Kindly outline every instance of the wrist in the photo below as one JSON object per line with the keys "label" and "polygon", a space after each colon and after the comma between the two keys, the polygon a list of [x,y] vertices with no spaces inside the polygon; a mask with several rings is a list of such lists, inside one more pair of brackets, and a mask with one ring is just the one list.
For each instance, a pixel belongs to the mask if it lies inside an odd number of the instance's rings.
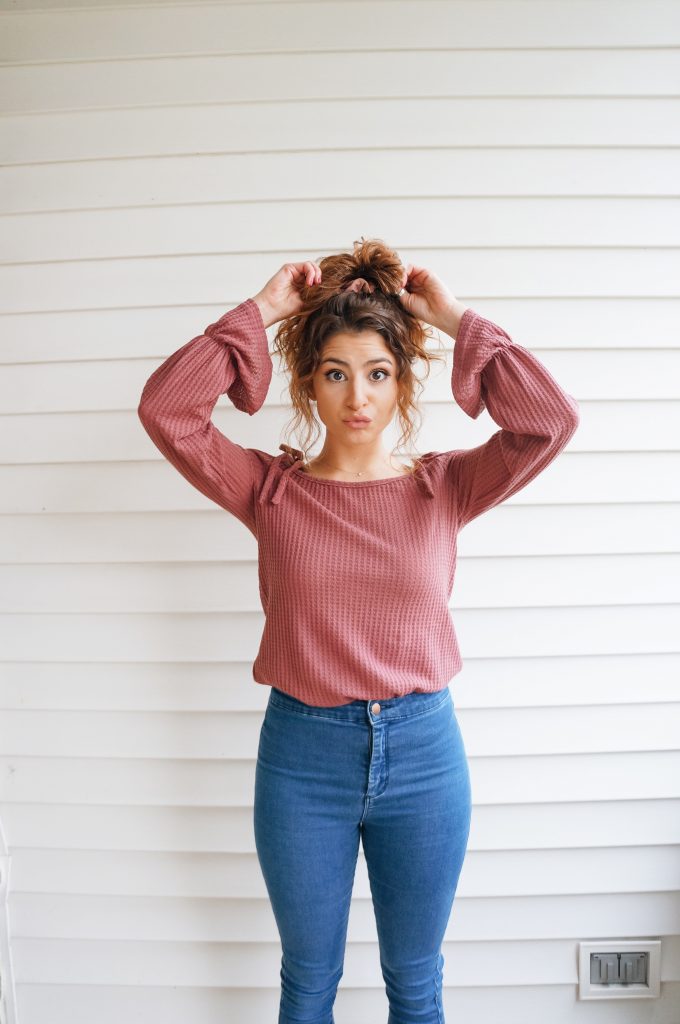
{"label": "wrist", "polygon": [[267,328],[279,321],[280,317],[276,315],[275,311],[266,298],[264,298],[260,292],[258,294],[252,297],[252,301],[256,303],[260,311],[264,325]]}
{"label": "wrist", "polygon": [[454,339],[456,339],[463,315],[469,307],[463,303],[456,299],[447,308],[440,322],[436,326]]}

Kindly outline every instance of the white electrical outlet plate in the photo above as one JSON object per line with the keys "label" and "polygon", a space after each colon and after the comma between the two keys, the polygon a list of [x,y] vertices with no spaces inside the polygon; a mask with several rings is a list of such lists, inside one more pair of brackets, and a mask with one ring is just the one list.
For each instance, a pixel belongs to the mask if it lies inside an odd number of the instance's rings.
{"label": "white electrical outlet plate", "polygon": [[[660,940],[624,940],[613,939],[609,941],[579,942],[579,961],[578,966],[579,988],[579,1000],[612,999],[658,998],[660,991]],[[632,953],[645,952],[649,954],[648,984],[628,983],[599,984],[590,981],[590,962],[592,953]]]}

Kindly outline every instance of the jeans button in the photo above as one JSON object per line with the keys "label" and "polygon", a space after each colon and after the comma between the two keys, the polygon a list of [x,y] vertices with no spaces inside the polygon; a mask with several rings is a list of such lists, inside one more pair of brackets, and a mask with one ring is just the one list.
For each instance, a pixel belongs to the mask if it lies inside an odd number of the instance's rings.
{"label": "jeans button", "polygon": [[381,709],[381,705],[377,702],[372,705],[371,709],[374,714],[376,714],[380,713]]}

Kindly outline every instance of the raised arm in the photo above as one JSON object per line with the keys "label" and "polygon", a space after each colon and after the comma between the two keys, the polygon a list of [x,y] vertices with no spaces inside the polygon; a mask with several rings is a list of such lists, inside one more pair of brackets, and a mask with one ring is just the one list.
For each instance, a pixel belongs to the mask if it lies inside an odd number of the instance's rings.
{"label": "raised arm", "polygon": [[485,407],[500,429],[485,442],[474,448],[452,452],[448,471],[455,488],[459,528],[490,508],[502,502],[528,484],[560,454],[576,431],[580,420],[578,405],[574,398],[563,390],[548,370],[529,350],[514,342],[503,329],[467,307],[457,323],[453,356],[452,390],[457,403],[471,418],[476,419]]}
{"label": "raised arm", "polygon": [[210,420],[219,395],[226,393],[236,408],[252,416],[264,403],[272,376],[272,367],[264,321],[259,306],[249,297],[168,357],[151,375],[144,386],[138,408],[138,415],[145,429],[158,449],[192,485],[216,503],[233,514],[255,534],[254,495],[256,486],[262,479],[273,456],[257,449],[245,448],[225,437]]}

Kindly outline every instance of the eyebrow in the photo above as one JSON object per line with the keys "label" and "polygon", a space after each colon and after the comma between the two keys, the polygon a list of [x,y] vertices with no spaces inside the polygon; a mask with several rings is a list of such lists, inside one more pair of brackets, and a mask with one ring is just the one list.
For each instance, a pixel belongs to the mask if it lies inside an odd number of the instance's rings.
{"label": "eyebrow", "polygon": [[[385,362],[392,366],[392,362],[386,355],[377,359],[368,360],[364,364],[365,366],[383,362]],[[318,365],[322,365],[327,362],[335,362],[345,366],[350,366],[350,363],[335,357],[327,357]]]}

